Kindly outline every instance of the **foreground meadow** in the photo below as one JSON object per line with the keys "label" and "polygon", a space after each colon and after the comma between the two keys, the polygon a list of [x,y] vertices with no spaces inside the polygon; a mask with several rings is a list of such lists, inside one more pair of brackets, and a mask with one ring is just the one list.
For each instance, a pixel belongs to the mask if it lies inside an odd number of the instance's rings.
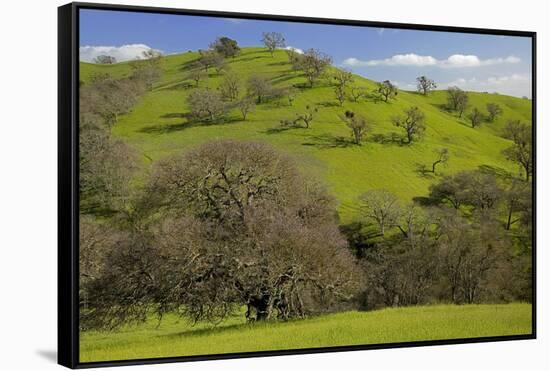
{"label": "foreground meadow", "polygon": [[401,308],[391,308],[369,312],[353,311],[285,322],[246,323],[243,316],[234,317],[215,327],[205,324],[191,325],[175,315],[166,316],[160,324],[153,318],[144,325],[130,326],[114,333],[90,331],[81,333],[80,361],[84,362],[228,353],[368,344],[374,344],[417,341],[531,334],[531,304],[507,304],[503,305],[444,305]]}

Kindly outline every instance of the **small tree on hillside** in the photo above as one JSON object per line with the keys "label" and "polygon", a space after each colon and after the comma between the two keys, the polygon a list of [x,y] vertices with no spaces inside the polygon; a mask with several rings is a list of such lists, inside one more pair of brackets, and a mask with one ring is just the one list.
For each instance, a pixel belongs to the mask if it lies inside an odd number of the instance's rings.
{"label": "small tree on hillside", "polygon": [[476,128],[478,126],[483,122],[484,118],[484,116],[482,112],[476,108],[473,108],[471,112],[468,115],[468,120],[470,121],[471,125],[472,128]]}
{"label": "small tree on hillside", "polygon": [[368,93],[367,89],[363,87],[352,86],[350,90],[350,95],[353,101],[354,102],[358,102],[362,97],[366,97]]}
{"label": "small tree on hillside", "polygon": [[267,79],[262,76],[256,74],[252,74],[249,78],[247,82],[247,88],[248,94],[257,98],[257,103],[259,104],[261,103],[270,96],[273,90],[273,86]]}
{"label": "small tree on hillside", "polygon": [[508,160],[518,163],[523,168],[525,179],[528,182],[533,171],[532,134],[531,127],[526,124],[521,123],[519,120],[513,120],[508,122],[504,133],[505,137],[512,140],[514,144],[510,147],[506,148],[503,153]]}
{"label": "small tree on hillside", "polygon": [[326,69],[330,66],[332,62],[332,58],[326,54],[317,50],[313,49],[308,49],[299,59],[300,69],[304,74],[309,83],[310,87],[313,87],[315,81],[323,75]]}
{"label": "small tree on hillside", "polygon": [[203,67],[207,73],[210,67],[218,66],[222,64],[224,57],[215,50],[199,50],[199,56],[198,61],[199,65]]}
{"label": "small tree on hillside", "polygon": [[262,40],[261,40],[270,53],[272,57],[276,48],[284,48],[286,45],[284,36],[280,33],[276,32],[264,32],[262,35]]}
{"label": "small tree on hillside", "polygon": [[195,86],[198,87],[200,82],[200,81],[204,80],[208,78],[208,75],[204,70],[200,69],[196,69],[192,70],[188,73],[187,78],[195,82]]}
{"label": "small tree on hillside", "polygon": [[353,74],[349,71],[339,69],[334,72],[333,76],[334,84],[334,89],[336,98],[341,107],[346,98],[346,88],[349,83],[353,82]]}
{"label": "small tree on hillside", "polygon": [[222,97],[227,100],[232,101],[238,98],[240,90],[240,81],[239,77],[236,73],[229,71],[231,72],[226,73],[219,87]]}
{"label": "small tree on hillside", "polygon": [[387,103],[390,99],[395,99],[398,93],[397,87],[390,82],[389,80],[386,80],[382,82],[377,84],[377,87],[374,92],[377,96],[385,102]]}
{"label": "small tree on hillside", "polygon": [[309,105],[306,105],[304,113],[297,113],[295,118],[291,120],[287,119],[288,120],[281,120],[280,122],[282,126],[296,126],[300,122],[304,122],[305,128],[309,128],[318,110],[317,108]]}
{"label": "small tree on hillside", "polygon": [[441,165],[445,165],[448,163],[449,157],[449,152],[447,148],[441,148],[434,151],[436,156],[434,161],[432,163],[432,173],[435,174],[436,172],[436,166]]}
{"label": "small tree on hillside", "polygon": [[254,110],[256,106],[254,98],[249,96],[245,96],[237,102],[237,107],[241,113],[243,117],[243,121],[246,121],[247,115]]}
{"label": "small tree on hillside", "polygon": [[400,214],[400,208],[398,198],[387,190],[372,190],[362,194],[359,198],[360,210],[362,216],[366,219],[373,222],[377,225],[380,235],[384,236],[388,228],[394,227],[395,226]]}
{"label": "small tree on hillside", "polygon": [[197,88],[192,91],[187,98],[187,102],[189,106],[191,115],[193,118],[199,121],[208,121],[212,122],[223,118],[227,111],[227,106],[223,101],[221,96],[218,92],[203,88]]}
{"label": "small tree on hillside", "polygon": [[448,107],[449,109],[458,113],[461,118],[468,105],[468,94],[458,87],[454,86],[447,89],[448,98],[447,96]]}
{"label": "small tree on hillside", "polygon": [[488,114],[487,118],[489,122],[493,122],[496,118],[502,114],[503,112],[502,108],[498,104],[494,103],[488,103],[486,106],[488,113]]}
{"label": "small tree on hillside", "polygon": [[407,143],[411,143],[417,138],[423,135],[425,128],[425,114],[417,107],[413,106],[409,108],[404,110],[404,116],[396,116],[392,118],[393,124],[405,130],[407,138]]}
{"label": "small tree on hillside", "polygon": [[351,131],[354,143],[360,146],[364,137],[368,130],[368,125],[367,120],[365,117],[358,115],[351,111],[346,111],[344,115],[339,117],[346,123],[346,125]]}
{"label": "small tree on hillside", "polygon": [[429,77],[423,76],[419,76],[421,77],[417,77],[417,90],[425,95],[426,95],[431,91],[437,88],[437,85],[434,80],[427,78]]}

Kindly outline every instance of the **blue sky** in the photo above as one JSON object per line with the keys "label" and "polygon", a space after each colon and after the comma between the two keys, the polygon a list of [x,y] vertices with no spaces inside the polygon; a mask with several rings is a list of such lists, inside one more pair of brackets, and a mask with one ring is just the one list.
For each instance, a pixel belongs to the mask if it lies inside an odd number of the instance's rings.
{"label": "blue sky", "polygon": [[120,60],[136,58],[144,49],[153,48],[168,54],[207,48],[209,43],[219,36],[227,36],[237,40],[240,46],[260,46],[262,32],[275,31],[284,34],[287,46],[305,50],[311,48],[318,49],[332,56],[335,65],[346,68],[371,79],[379,81],[389,79],[401,88],[410,90],[415,88],[415,78],[420,75],[426,75],[438,82],[440,89],[454,84],[466,90],[486,91],[519,96],[531,96],[531,39],[522,37],[485,35],[366,27],[325,25],[274,21],[251,20],[145,13],[96,10],[80,10],[80,34],[81,60],[89,61],[99,54],[112,54]]}

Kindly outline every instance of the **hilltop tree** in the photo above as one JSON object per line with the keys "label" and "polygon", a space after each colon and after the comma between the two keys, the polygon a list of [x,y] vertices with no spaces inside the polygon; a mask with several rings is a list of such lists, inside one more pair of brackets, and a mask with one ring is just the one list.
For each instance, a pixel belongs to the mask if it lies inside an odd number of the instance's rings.
{"label": "hilltop tree", "polygon": [[195,82],[195,86],[198,87],[200,82],[200,81],[204,80],[208,78],[208,75],[204,70],[200,69],[193,69],[187,74],[187,78],[194,81]]}
{"label": "hilltop tree", "polygon": [[436,155],[435,159],[432,163],[432,173],[435,174],[436,170],[436,166],[441,165],[445,165],[448,163],[449,159],[449,152],[447,148],[441,148],[434,151]]}
{"label": "hilltop tree", "polygon": [[93,61],[97,64],[113,64],[117,63],[117,61],[115,57],[107,55],[100,55],[93,59]]}
{"label": "hilltop tree", "polygon": [[292,71],[295,72],[299,71],[301,68],[301,60],[302,54],[296,50],[292,48],[290,48],[285,50],[287,54],[290,63],[292,67]]}
{"label": "hilltop tree", "polygon": [[259,104],[261,103],[270,96],[271,96],[274,89],[272,84],[264,77],[256,74],[252,74],[249,78],[247,82],[247,88],[248,94],[257,98],[257,103]]}
{"label": "hilltop tree", "polygon": [[240,90],[240,80],[239,76],[235,73],[230,71],[230,72],[226,73],[219,87],[222,97],[227,100],[232,101],[238,98]]}
{"label": "hilltop tree", "polygon": [[227,37],[223,36],[224,37],[218,37],[215,41],[210,44],[210,48],[226,58],[230,57],[234,57],[240,52],[240,48],[238,45],[237,41]]}
{"label": "hilltop tree", "polygon": [[398,93],[397,87],[390,82],[389,80],[386,80],[380,83],[377,83],[377,87],[374,92],[377,96],[385,102],[387,103],[390,99],[395,99]]}
{"label": "hilltop tree", "polygon": [[487,103],[486,107],[488,112],[488,114],[487,118],[489,122],[493,122],[496,118],[502,114],[503,112],[502,108],[498,104],[494,103]]}
{"label": "hilltop tree", "polygon": [[533,171],[532,135],[531,128],[526,124],[521,123],[519,120],[511,120],[506,125],[504,133],[505,137],[512,140],[514,144],[510,147],[506,148],[503,153],[508,160],[518,163],[523,168],[525,179],[528,182]]}
{"label": "hilltop tree", "polygon": [[314,49],[310,49],[306,51],[300,56],[299,67],[304,74],[309,83],[309,87],[313,87],[315,81],[323,75],[326,69],[330,66],[332,62],[332,58],[326,54]]}
{"label": "hilltop tree", "polygon": [[434,80],[427,78],[429,77],[423,76],[419,76],[421,77],[417,77],[417,90],[425,95],[426,95],[431,91],[437,88],[437,85]]}
{"label": "hilltop tree", "polygon": [[478,109],[474,107],[471,112],[467,116],[471,124],[471,128],[475,128],[478,126],[483,122],[484,118],[484,116],[482,112]]}
{"label": "hilltop tree", "polygon": [[345,122],[347,127],[351,130],[354,143],[360,145],[362,141],[364,136],[368,130],[368,123],[366,118],[362,116],[358,115],[351,111],[346,111],[344,115],[339,117]]}
{"label": "hilltop tree", "polygon": [[362,97],[366,97],[368,93],[367,89],[363,87],[353,86],[352,86],[350,90],[350,94],[353,101],[354,102],[358,102]]}
{"label": "hilltop tree", "polygon": [[255,100],[251,97],[249,96],[245,96],[237,102],[237,106],[243,117],[243,121],[246,121],[247,115],[255,109],[256,103],[255,105]]}
{"label": "hilltop tree", "polygon": [[286,126],[297,126],[298,122],[303,122],[306,128],[310,128],[311,123],[314,119],[315,115],[318,111],[317,107],[306,105],[304,113],[296,113],[296,117],[291,120],[280,120],[281,125]]}
{"label": "hilltop tree", "polygon": [[454,86],[447,89],[447,100],[449,109],[458,113],[461,118],[468,105],[469,99],[467,93],[458,87]]}
{"label": "hilltop tree", "polygon": [[197,88],[190,93],[187,100],[190,110],[191,117],[199,121],[208,121],[212,122],[223,118],[223,117],[227,112],[227,107],[219,93],[205,88]]}
{"label": "hilltop tree", "polygon": [[264,32],[262,35],[262,40],[261,40],[270,53],[273,58],[274,50],[278,48],[283,48],[286,46],[284,37],[281,33],[275,32]]}
{"label": "hilltop tree", "polygon": [[405,130],[407,138],[407,143],[411,143],[417,138],[421,137],[425,130],[425,114],[417,107],[413,106],[409,108],[404,110],[404,116],[396,116],[391,119],[394,125],[401,128]]}
{"label": "hilltop tree", "polygon": [[380,235],[384,236],[388,228],[395,226],[400,214],[400,210],[399,201],[396,196],[386,190],[372,190],[362,194],[359,198],[360,208],[361,215],[368,220],[373,221],[378,227]]}

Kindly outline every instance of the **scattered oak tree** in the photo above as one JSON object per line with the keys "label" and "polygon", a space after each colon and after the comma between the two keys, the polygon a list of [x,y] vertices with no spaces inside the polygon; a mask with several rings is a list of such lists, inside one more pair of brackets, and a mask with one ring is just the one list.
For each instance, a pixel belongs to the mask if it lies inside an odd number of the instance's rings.
{"label": "scattered oak tree", "polygon": [[504,132],[505,137],[512,140],[514,144],[510,147],[506,148],[503,153],[508,160],[518,163],[524,171],[525,180],[528,182],[533,171],[532,135],[531,127],[526,124],[521,123],[519,120],[512,120],[507,123]]}
{"label": "scattered oak tree", "polygon": [[446,165],[448,163],[449,159],[449,152],[447,148],[441,148],[434,151],[436,155],[435,159],[432,163],[432,173],[435,174],[436,172],[436,166],[442,165]]}
{"label": "scattered oak tree", "polygon": [[187,99],[190,111],[190,116],[197,121],[206,121],[213,122],[222,119],[227,112],[227,107],[219,93],[205,88],[196,88],[190,93]]}
{"label": "scattered oak tree", "polygon": [[437,85],[434,80],[427,78],[429,77],[423,76],[419,76],[421,77],[417,77],[416,82],[417,80],[417,90],[425,95],[426,95],[431,91],[437,88]]}
{"label": "scattered oak tree", "polygon": [[193,69],[188,73],[187,78],[194,81],[196,87],[199,87],[200,81],[205,80],[208,78],[208,73],[201,69]]}
{"label": "scattered oak tree", "polygon": [[422,136],[425,130],[425,114],[417,107],[413,106],[405,110],[403,116],[396,116],[391,119],[394,125],[403,129],[406,133],[407,139],[407,143],[412,143],[416,139]]}
{"label": "scattered oak tree", "polygon": [[332,58],[326,54],[318,50],[313,49],[309,49],[302,54],[299,59],[299,67],[305,76],[309,83],[309,87],[313,87],[314,83],[323,75],[326,70],[332,63]]}
{"label": "scattered oak tree", "polygon": [[262,103],[269,97],[270,97],[274,89],[272,84],[264,77],[256,74],[252,74],[249,78],[247,82],[247,90],[249,95],[256,97],[258,104]]}
{"label": "scattered oak tree", "polygon": [[494,103],[487,103],[486,108],[488,113],[487,118],[489,122],[493,122],[496,118],[502,114],[503,112],[502,108],[498,104]]}
{"label": "scattered oak tree", "polygon": [[240,90],[240,81],[239,77],[236,73],[230,71],[230,72],[226,73],[219,87],[222,97],[227,100],[232,101],[236,100],[238,98]]}
{"label": "scattered oak tree", "polygon": [[470,122],[472,128],[475,128],[480,125],[483,121],[484,120],[484,116],[482,112],[478,109],[474,107],[467,117]]}
{"label": "scattered oak tree", "polygon": [[372,190],[362,194],[359,198],[361,216],[375,223],[378,228],[380,236],[384,236],[388,229],[395,226],[400,214],[400,210],[399,201],[395,195],[385,190]]}
{"label": "scattered oak tree", "polygon": [[390,99],[395,99],[398,93],[397,87],[388,80],[386,80],[380,83],[377,83],[377,87],[374,92],[379,98],[380,99],[387,103]]}
{"label": "scattered oak tree", "polygon": [[246,121],[247,116],[250,112],[254,111],[256,104],[254,98],[253,98],[249,96],[245,96],[237,102],[237,106],[243,117],[243,121]]}
{"label": "scattered oak tree", "polygon": [[467,93],[458,87],[454,86],[447,89],[447,105],[449,109],[458,113],[461,118],[468,105],[469,99]]}
{"label": "scattered oak tree", "polygon": [[353,142],[358,145],[361,145],[361,143],[368,130],[368,123],[366,118],[362,116],[358,115],[351,111],[346,111],[344,115],[340,117],[341,119],[351,131],[352,133]]}
{"label": "scattered oak tree", "polygon": [[296,113],[296,117],[290,121],[289,119],[280,121],[281,125],[286,126],[297,126],[299,122],[303,122],[305,127],[309,129],[311,124],[314,119],[315,115],[319,110],[315,107],[310,105],[306,105],[304,113]]}
{"label": "scattered oak tree", "polygon": [[264,32],[262,35],[262,42],[268,50],[272,57],[273,57],[274,51],[278,48],[283,48],[286,46],[284,37],[281,33],[275,32]]}

